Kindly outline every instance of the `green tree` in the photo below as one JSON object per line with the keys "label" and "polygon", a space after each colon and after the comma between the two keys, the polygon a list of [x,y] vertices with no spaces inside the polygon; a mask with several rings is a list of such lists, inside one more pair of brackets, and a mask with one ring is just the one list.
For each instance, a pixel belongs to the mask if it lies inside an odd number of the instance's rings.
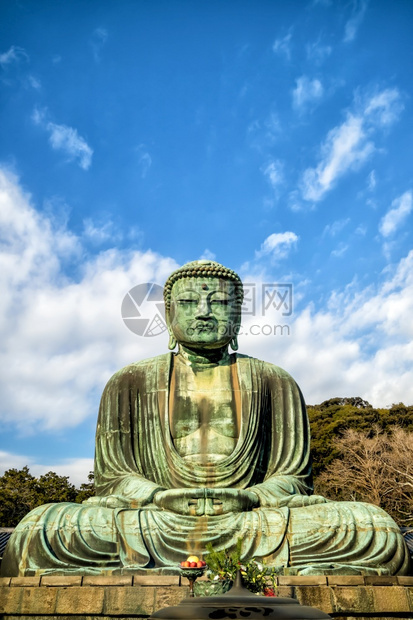
{"label": "green tree", "polygon": [[89,498],[95,496],[94,479],[94,473],[92,470],[88,475],[88,483],[82,483],[77,493],[75,501],[78,503],[81,503]]}
{"label": "green tree", "polygon": [[333,398],[315,406],[308,406],[308,410],[311,432],[311,447],[313,459],[313,470],[315,478],[321,473],[340,455],[336,442],[349,429],[365,432],[372,438],[376,427],[385,432],[397,425],[406,430],[413,432],[413,406],[406,407],[403,403],[395,404],[389,409],[375,409],[370,404],[359,397],[351,398]]}
{"label": "green tree", "polygon": [[80,503],[89,497],[94,495],[93,480],[93,472],[89,472],[88,483],[83,483],[78,490],[70,481],[67,476],[61,476],[51,471],[37,478],[30,474],[29,469],[26,465],[21,470],[9,469],[0,478],[0,527],[15,527],[26,514],[38,506],[49,503],[70,502],[76,502]]}
{"label": "green tree", "polygon": [[36,478],[29,473],[29,469],[26,465],[22,470],[12,469],[7,470],[0,479],[0,526],[5,527],[14,527],[27,513],[38,505],[38,491]]}
{"label": "green tree", "polygon": [[74,485],[69,482],[69,477],[59,475],[51,471],[41,476],[37,479],[38,501],[38,505],[49,503],[66,502],[76,502],[76,497],[78,492]]}

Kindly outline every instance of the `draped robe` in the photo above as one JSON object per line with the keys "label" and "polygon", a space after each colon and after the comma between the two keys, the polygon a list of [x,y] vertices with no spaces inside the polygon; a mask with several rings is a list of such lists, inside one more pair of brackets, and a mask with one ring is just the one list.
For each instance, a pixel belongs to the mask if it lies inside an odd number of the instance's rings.
{"label": "draped robe", "polygon": [[[267,564],[292,573],[310,574],[328,572],[406,574],[409,568],[409,556],[399,529],[392,519],[378,507],[363,503],[333,502],[312,495],[308,418],[300,390],[288,373],[273,365],[242,355],[235,356],[241,395],[241,423],[238,441],[232,454],[213,464],[188,463],[176,452],[171,435],[169,417],[169,387],[173,354],[167,354],[127,366],[110,379],[102,395],[96,437],[95,472],[96,497],[81,505],[66,503],[41,506],[27,515],[16,529],[8,545],[2,565],[2,575],[29,575],[49,573],[107,574],[146,569],[159,570],[176,569],[178,563],[190,553],[204,554],[207,542],[217,549],[232,549],[242,537],[242,557],[264,559]],[[161,490],[192,487],[249,489],[259,497],[260,507],[250,511],[208,516],[190,516],[159,509],[153,502],[154,493]]]}

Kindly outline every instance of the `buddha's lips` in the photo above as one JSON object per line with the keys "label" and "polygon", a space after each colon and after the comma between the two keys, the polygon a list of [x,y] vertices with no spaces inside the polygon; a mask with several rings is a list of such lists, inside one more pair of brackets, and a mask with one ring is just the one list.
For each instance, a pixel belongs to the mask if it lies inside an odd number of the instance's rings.
{"label": "buddha's lips", "polygon": [[205,331],[210,332],[215,330],[216,328],[216,324],[212,321],[199,321],[191,328],[197,331]]}

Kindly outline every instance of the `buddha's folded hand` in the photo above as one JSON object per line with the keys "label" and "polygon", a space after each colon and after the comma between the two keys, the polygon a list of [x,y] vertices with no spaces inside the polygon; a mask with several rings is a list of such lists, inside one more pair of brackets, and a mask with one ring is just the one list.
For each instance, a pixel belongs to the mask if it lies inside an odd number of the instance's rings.
{"label": "buddha's folded hand", "polygon": [[205,494],[205,489],[201,488],[184,488],[180,489],[173,489],[157,492],[153,498],[153,502],[158,508],[184,515],[192,515],[205,514],[198,512],[198,507],[197,507],[199,500],[202,504]]}
{"label": "buddha's folded hand", "polygon": [[181,489],[172,489],[156,493],[153,500],[154,504],[160,508],[185,515],[197,516],[226,514],[232,512],[242,512],[250,510],[259,505],[259,498],[255,493],[247,490],[239,489],[203,488],[185,488]]}
{"label": "buddha's folded hand", "polygon": [[[206,503],[209,501],[212,506],[212,512],[206,512],[206,514],[225,514],[233,512],[245,512],[259,506],[259,498],[257,494],[251,491],[245,489],[227,488],[223,489],[219,488],[214,488],[212,489],[206,489]],[[206,507],[208,509],[208,503]]]}

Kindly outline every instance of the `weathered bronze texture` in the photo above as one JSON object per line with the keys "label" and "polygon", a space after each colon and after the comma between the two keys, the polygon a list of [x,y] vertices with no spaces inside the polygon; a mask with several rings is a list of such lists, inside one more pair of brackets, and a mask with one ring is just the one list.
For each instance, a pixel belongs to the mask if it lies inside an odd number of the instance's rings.
{"label": "weathered bronze texture", "polygon": [[233,549],[242,537],[242,559],[257,558],[287,575],[340,574],[408,574],[410,558],[398,527],[388,515],[376,506],[351,502],[333,502],[312,494],[309,427],[303,396],[293,378],[281,368],[247,356],[229,352],[227,347],[237,348],[237,335],[241,318],[242,286],[237,274],[213,261],[195,261],[172,273],[165,286],[166,315],[172,348],[178,343],[178,351],[131,364],[112,376],[102,395],[96,435],[95,476],[97,495],[82,505],[66,503],[39,507],[27,515],[15,530],[3,560],[2,574],[6,576],[52,574],[98,574],[125,573],[141,570],[177,573],[179,564],[190,553],[204,556],[208,542],[216,549]]}

